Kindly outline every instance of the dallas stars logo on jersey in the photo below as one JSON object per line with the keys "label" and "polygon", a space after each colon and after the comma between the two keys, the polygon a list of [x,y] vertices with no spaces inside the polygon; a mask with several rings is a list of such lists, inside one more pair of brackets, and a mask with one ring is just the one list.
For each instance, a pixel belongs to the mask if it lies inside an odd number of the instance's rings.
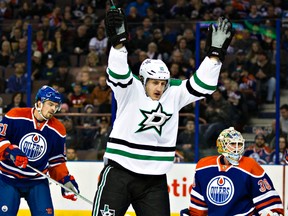
{"label": "dallas stars logo on jersey", "polygon": [[103,216],[115,216],[115,210],[109,208],[109,205],[105,204],[104,206],[104,210],[100,210],[102,215]]}
{"label": "dallas stars logo on jersey", "polygon": [[154,109],[150,111],[140,110],[143,115],[146,118],[139,124],[140,128],[135,132],[140,132],[151,129],[155,129],[157,133],[161,136],[162,130],[162,128],[169,119],[171,118],[172,114],[168,114],[164,111],[162,106],[161,103],[159,103],[156,109]]}

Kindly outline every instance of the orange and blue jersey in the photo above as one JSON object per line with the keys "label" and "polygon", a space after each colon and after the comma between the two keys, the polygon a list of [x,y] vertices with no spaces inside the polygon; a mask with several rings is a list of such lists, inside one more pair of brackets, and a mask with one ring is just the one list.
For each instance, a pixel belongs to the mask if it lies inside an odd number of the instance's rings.
{"label": "orange and blue jersey", "polygon": [[283,205],[280,196],[276,191],[271,180],[260,165],[253,159],[245,156],[242,157],[238,166],[228,165],[223,165],[223,156],[212,156],[201,159],[197,164],[193,187],[190,196],[189,214],[194,216],[205,215],[213,216],[238,215],[261,215],[263,212],[268,210],[284,214]]}
{"label": "orange and blue jersey", "polygon": [[66,159],[64,151],[66,135],[66,131],[61,122],[54,117],[46,121],[38,122],[33,115],[34,108],[14,108],[6,114],[0,123],[0,178],[5,181],[8,181],[15,186],[23,186],[32,185],[38,182],[39,183],[45,179],[45,178],[29,168],[21,169],[15,166],[12,161],[4,158],[4,152],[6,147],[11,144],[17,145],[27,156],[31,166],[45,173],[49,173],[51,177],[58,181],[69,173],[66,166]]}
{"label": "orange and blue jersey", "polygon": [[263,164],[268,164],[270,160],[271,150],[268,146],[265,146],[261,148],[256,148],[256,146],[257,145],[253,144],[246,149],[244,153],[244,156],[250,157],[257,161],[258,163],[262,165]]}

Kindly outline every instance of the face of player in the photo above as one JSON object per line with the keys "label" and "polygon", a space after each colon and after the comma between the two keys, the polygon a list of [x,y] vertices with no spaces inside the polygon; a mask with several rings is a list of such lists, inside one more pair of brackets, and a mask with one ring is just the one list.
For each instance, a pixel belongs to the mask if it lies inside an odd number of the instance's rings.
{"label": "face of player", "polygon": [[231,152],[235,153],[239,153],[239,152],[242,148],[243,147],[243,143],[239,143],[241,142],[237,143],[230,143],[229,147],[228,145],[228,150]]}
{"label": "face of player", "polygon": [[[241,159],[241,155],[243,154],[239,153],[244,151],[240,149],[243,149],[243,143],[230,143],[227,147],[227,149],[229,152],[234,154],[234,156],[231,155],[229,156],[231,160],[235,161],[235,162],[240,160]],[[226,157],[224,157],[225,163],[226,165],[231,164]]]}
{"label": "face of player", "polygon": [[159,100],[164,92],[167,82],[167,80],[163,80],[149,79],[146,84],[146,92],[149,97],[153,100]]}
{"label": "face of player", "polygon": [[[59,106],[59,104],[55,102],[51,101],[50,102],[49,100],[44,102],[41,110],[42,115],[47,119],[49,119],[53,117]],[[41,105],[41,103],[39,100],[38,102],[38,107],[42,106]],[[42,120],[41,119],[43,120],[41,116],[40,115],[40,119],[38,117],[38,120]]]}

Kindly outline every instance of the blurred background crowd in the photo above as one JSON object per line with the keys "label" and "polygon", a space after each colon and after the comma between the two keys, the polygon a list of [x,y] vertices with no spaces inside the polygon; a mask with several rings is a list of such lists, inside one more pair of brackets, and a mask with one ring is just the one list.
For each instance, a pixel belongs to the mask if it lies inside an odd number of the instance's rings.
{"label": "blurred background crowd", "polygon": [[[204,156],[210,152],[205,150],[214,149],[216,138],[223,129],[232,126],[245,133],[245,126],[249,125],[250,119],[258,115],[262,104],[275,104],[276,74],[276,21],[281,19],[280,58],[280,88],[284,90],[288,88],[287,54],[288,50],[288,2],[279,0],[138,0],[114,0],[115,4],[123,9],[127,18],[130,40],[127,46],[129,53],[129,64],[133,73],[138,76],[141,62],[146,58],[161,59],[165,62],[170,70],[172,79],[188,79],[196,70],[195,55],[196,41],[195,37],[196,23],[201,21],[200,50],[200,58],[204,59],[207,27],[213,21],[223,15],[229,18],[233,23],[236,33],[230,46],[222,69],[217,90],[211,97],[201,100],[200,105],[200,137],[199,144]],[[59,117],[67,129],[67,146],[77,152],[85,151],[78,158],[101,160],[111,128],[111,104],[112,96],[111,89],[107,86],[105,73],[110,45],[106,36],[104,20],[105,12],[111,8],[110,1],[96,0],[0,0],[0,33],[1,37],[0,56],[0,111],[4,113],[15,107],[26,107],[34,104],[26,104],[26,90],[28,80],[32,82],[32,95],[45,83],[59,90],[63,97],[63,103]],[[177,153],[180,159],[186,161],[194,161],[194,115],[195,103],[183,108],[179,123],[179,130],[177,144]],[[275,148],[274,130],[275,121],[271,119],[271,128],[268,132],[254,131],[255,138],[247,150],[256,157],[266,158],[263,163],[273,163],[273,152]],[[288,117],[284,112],[288,112],[288,106],[284,104],[281,108],[281,134],[285,139],[284,152],[287,147]],[[28,25],[32,26],[31,78],[27,76]],[[265,149],[258,149],[256,141],[263,137]],[[67,115],[76,113],[84,115]]]}

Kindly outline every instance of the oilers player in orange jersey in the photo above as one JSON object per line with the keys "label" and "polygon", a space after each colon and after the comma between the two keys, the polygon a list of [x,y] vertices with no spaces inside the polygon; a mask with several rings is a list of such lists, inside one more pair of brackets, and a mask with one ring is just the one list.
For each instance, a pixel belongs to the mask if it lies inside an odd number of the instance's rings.
{"label": "oilers player in orange jersey", "polygon": [[213,216],[229,216],[233,215],[262,216],[275,216],[284,215],[283,205],[281,199],[276,191],[270,178],[259,164],[252,158],[243,156],[245,145],[245,141],[240,132],[236,131],[233,126],[221,132],[217,140],[217,148],[220,155],[214,156],[209,156],[202,159],[197,163],[193,187],[190,196],[190,203],[189,208],[181,211],[181,216],[187,215],[192,216],[202,216],[206,215]]}
{"label": "oilers player in orange jersey", "polygon": [[[0,124],[0,216],[13,216],[17,215],[21,198],[23,197],[27,201],[32,216],[54,216],[54,211],[49,186],[47,178],[39,175],[27,166],[28,164],[44,173],[49,173],[50,177],[64,185],[76,193],[79,193],[78,186],[73,176],[69,174],[66,164],[66,159],[64,151],[66,132],[64,127],[61,122],[54,117],[55,113],[60,110],[61,104],[61,94],[49,86],[43,86],[36,95],[35,108],[15,108],[7,112]],[[76,194],[61,189],[63,197],[73,200],[77,199]]]}

